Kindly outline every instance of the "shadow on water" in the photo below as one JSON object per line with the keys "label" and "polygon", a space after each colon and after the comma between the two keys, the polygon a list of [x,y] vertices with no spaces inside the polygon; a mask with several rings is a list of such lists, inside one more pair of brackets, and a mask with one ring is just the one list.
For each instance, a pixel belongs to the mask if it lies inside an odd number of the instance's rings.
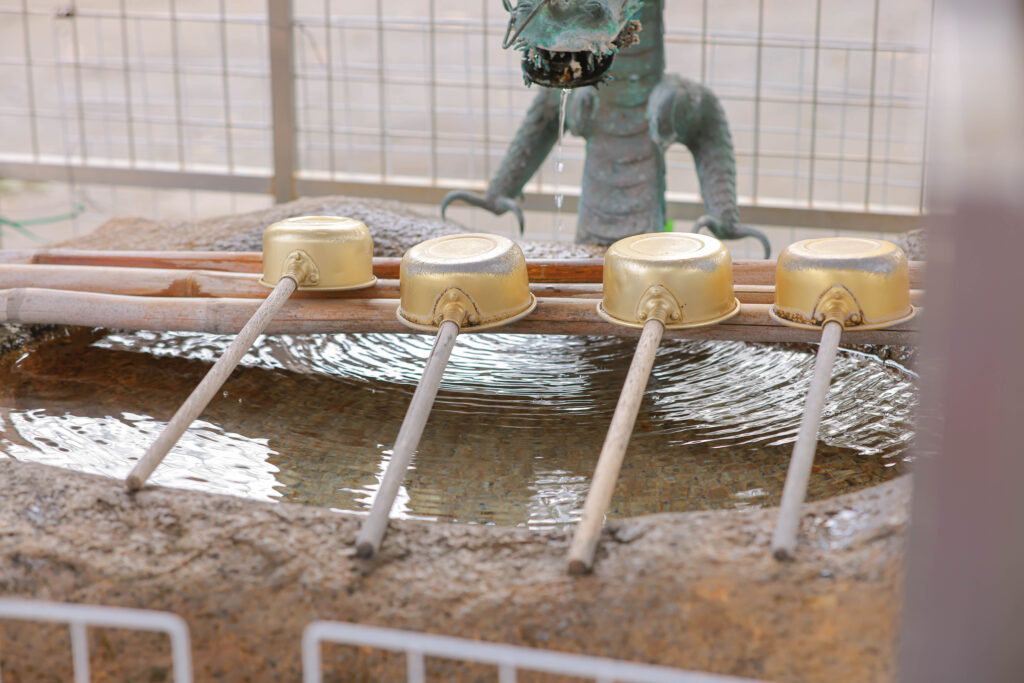
{"label": "shadow on water", "polygon": [[[636,342],[627,339],[464,334],[459,338],[417,456],[394,509],[393,516],[506,525],[542,526],[576,521]],[[360,512],[368,510],[433,339],[425,336],[369,334],[263,337],[152,478],[153,483],[271,500],[286,500]],[[772,505],[778,502],[813,363],[813,349],[737,343],[668,341],[659,352],[609,515],[620,517],[656,512]],[[13,457],[122,478],[231,339],[192,333],[114,333],[73,330],[8,355],[0,365],[0,452]],[[808,498],[821,499],[888,480],[905,471],[916,393],[911,373],[873,357],[845,351],[837,363]]]}

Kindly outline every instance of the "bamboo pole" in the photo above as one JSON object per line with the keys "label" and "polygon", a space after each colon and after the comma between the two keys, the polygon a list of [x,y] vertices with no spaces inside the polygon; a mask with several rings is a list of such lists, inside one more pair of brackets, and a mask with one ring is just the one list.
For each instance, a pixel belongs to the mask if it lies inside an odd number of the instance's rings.
{"label": "bamboo pole", "polygon": [[604,518],[610,503],[621,467],[665,327],[661,320],[651,319],[644,326],[598,460],[595,472],[569,552],[568,570],[570,574],[580,575],[591,571]]}
{"label": "bamboo pole", "polygon": [[370,558],[378,551],[386,530],[391,509],[414,452],[418,445],[441,382],[442,377],[459,332],[459,323],[446,319],[440,325],[434,345],[397,436],[389,463],[368,516],[364,521],[356,541],[356,555],[361,558]]}
{"label": "bamboo pole", "polygon": [[202,412],[258,337],[295,290],[297,286],[296,280],[286,276],[282,278],[218,360],[178,410],[155,441],[136,464],[126,479],[126,486],[129,491],[138,491],[189,426]]}
{"label": "bamboo pole", "polygon": [[[92,265],[54,265],[0,264],[0,290],[32,287],[137,296],[161,296],[227,298],[265,298],[267,288],[259,283],[260,274],[210,270],[124,267],[116,268]],[[345,299],[400,298],[399,281],[391,279],[379,279],[374,287],[336,292],[318,290],[298,291],[291,298]],[[530,283],[530,290],[538,297],[553,298],[602,298],[602,285],[593,283],[538,283]],[[734,285],[734,295],[743,303],[773,303],[775,295],[774,285],[740,284]],[[911,290],[911,304],[921,305],[924,294],[922,290]]]}
{"label": "bamboo pole", "polygon": [[[230,298],[265,298],[268,289],[259,282],[261,274],[195,269],[148,268],[127,267],[115,268],[92,265],[46,265],[0,264],[0,289],[31,287],[139,296],[168,296]],[[343,291],[327,291],[319,290],[297,291],[292,298],[346,299],[359,298],[400,298],[399,280],[379,279],[374,287]],[[600,298],[601,285],[586,283],[533,283],[530,289],[538,296],[580,298]],[[763,296],[759,287],[755,287],[753,296]]]}
{"label": "bamboo pole", "polygon": [[782,495],[778,518],[771,542],[772,555],[779,560],[789,560],[794,558],[800,515],[806,492],[816,450],[818,430],[830,383],[832,370],[843,330],[842,323],[830,320],[823,327],[821,340],[798,434],[789,465]]}
{"label": "bamboo pole", "polygon": [[[182,268],[236,272],[262,272],[262,258],[260,252],[124,251],[106,251],[59,249],[0,251],[0,263],[19,264],[92,265],[111,267],[137,267]],[[569,283],[601,283],[603,278],[603,258],[585,259],[528,259],[527,268],[529,280],[534,283],[554,282]],[[775,260],[749,259],[737,259],[733,261],[734,281],[739,284],[762,285],[775,285]],[[376,257],[374,261],[374,274],[381,279],[398,279],[401,259],[393,257]],[[913,290],[923,288],[924,262],[910,261],[909,266],[910,285]]]}
{"label": "bamboo pole", "polygon": [[[138,296],[161,296],[227,298],[265,298],[267,288],[259,283],[260,274],[210,270],[124,267],[118,268],[90,265],[54,265],[0,264],[0,290],[30,287]],[[369,298],[398,299],[400,294],[399,281],[391,279],[379,279],[374,287],[336,292],[318,290],[298,291],[291,298],[346,299],[365,299]],[[530,289],[539,298],[602,298],[602,285],[593,283],[542,283],[531,283]],[[743,303],[774,303],[775,289],[773,285],[735,284],[734,295]],[[923,299],[923,290],[911,290],[911,304],[920,305]]]}
{"label": "bamboo pole", "polygon": [[57,248],[33,250],[0,250],[0,263],[11,264],[92,265],[111,267],[187,268],[217,270],[233,272],[262,272],[262,252],[172,251],[112,250],[81,250]]}
{"label": "bamboo pole", "polygon": [[[48,265],[0,264],[0,290],[31,287],[137,296],[161,296],[227,298],[265,298],[267,290],[259,282],[260,274],[195,269],[147,268],[126,267],[114,268],[91,265]],[[395,300],[400,296],[399,280],[379,279],[374,287],[336,292],[318,290],[298,291],[291,298],[348,299],[386,298]],[[602,298],[602,285],[593,283],[541,283],[531,283],[530,289],[538,297],[553,298]],[[734,285],[735,296],[743,303],[757,303],[768,304],[774,302],[775,290],[773,285],[741,284]],[[911,303],[919,306],[923,299],[923,290],[911,290]]]}
{"label": "bamboo pole", "polygon": [[[56,324],[117,329],[163,331],[191,331],[218,334],[234,334],[256,310],[256,300],[170,297],[141,297],[30,288],[0,290],[0,321],[15,324]],[[396,299],[293,299],[284,305],[265,330],[265,334],[411,333],[395,316]],[[536,310],[521,320],[492,329],[488,333],[576,335],[639,336],[640,330],[608,323],[599,316],[593,299],[539,298]],[[710,327],[665,331],[664,338],[766,342],[816,342],[820,339],[815,331],[777,325],[768,315],[769,304],[742,304],[740,314],[727,321]],[[915,345],[921,320],[919,316],[902,325],[879,330],[851,330],[844,333],[844,341],[854,344]]]}
{"label": "bamboo pole", "polygon": [[[126,267],[114,268],[96,265],[42,265],[0,264],[0,289],[31,287],[142,296],[161,296],[265,298],[268,291],[266,287],[259,284],[260,274],[197,269]],[[324,297],[324,292],[309,292]]]}

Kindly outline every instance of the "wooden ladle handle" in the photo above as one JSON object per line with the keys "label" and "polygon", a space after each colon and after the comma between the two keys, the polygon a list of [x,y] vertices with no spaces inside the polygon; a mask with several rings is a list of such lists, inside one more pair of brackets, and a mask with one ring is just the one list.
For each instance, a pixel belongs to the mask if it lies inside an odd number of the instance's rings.
{"label": "wooden ladle handle", "polygon": [[568,570],[572,574],[583,574],[592,570],[597,546],[605,515],[609,506],[621,467],[665,327],[661,320],[651,319],[644,326],[596,466],[595,472],[569,552]]}
{"label": "wooden ladle handle", "polygon": [[296,289],[298,284],[290,277],[283,277],[267,297],[221,356],[171,419],[156,440],[136,464],[126,479],[126,485],[129,491],[135,491],[141,488],[152,473],[191,424],[203,411],[258,337]]}
{"label": "wooden ladle handle", "polygon": [[378,550],[385,534],[391,509],[405,475],[413,454],[418,445],[438,391],[442,377],[460,329],[456,322],[446,320],[440,325],[432,351],[403,421],[394,445],[391,458],[368,516],[364,521],[356,541],[356,554],[362,558],[372,557]]}
{"label": "wooden ladle handle", "polygon": [[836,321],[827,321],[823,328],[821,340],[798,434],[789,465],[783,491],[778,518],[771,543],[772,555],[779,560],[790,560],[794,557],[801,510],[805,497],[816,449],[818,431],[831,379],[832,370],[836,357],[843,326]]}

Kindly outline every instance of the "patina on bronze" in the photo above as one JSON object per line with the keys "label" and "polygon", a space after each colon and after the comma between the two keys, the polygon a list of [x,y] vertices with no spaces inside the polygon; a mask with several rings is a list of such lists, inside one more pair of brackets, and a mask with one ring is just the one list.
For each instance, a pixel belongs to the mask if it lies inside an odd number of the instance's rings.
{"label": "patina on bronze", "polygon": [[[572,0],[524,0],[514,8],[509,0],[504,0],[504,8],[511,14],[502,47],[506,49],[516,44],[523,50],[522,68],[526,85],[533,84],[554,88],[577,88],[602,83],[618,49],[636,43],[640,22],[628,20],[635,9],[631,1],[591,2],[582,14],[577,14]],[[603,40],[597,37],[602,34],[613,36]],[[532,23],[542,15],[536,25]]]}
{"label": "patina on bronze", "polygon": [[[441,203],[442,217],[451,202],[461,201],[499,215],[512,211],[522,231],[525,218],[517,200],[565,131],[587,140],[576,229],[577,243],[609,244],[630,235],[659,231],[666,225],[666,152],[675,142],[685,145],[692,153],[706,211],[693,226],[698,231],[705,229],[719,239],[757,238],[768,259],[771,245],[761,230],[741,223],[737,202],[735,152],[724,109],[716,94],[702,83],[665,73],[664,0],[520,0],[514,7],[508,0],[509,26],[503,45],[523,52],[522,69],[527,82],[544,86],[535,98],[488,187],[482,194],[463,190],[450,192]],[[563,89],[570,89],[562,113]]]}
{"label": "patina on bronze", "polygon": [[613,244],[606,253],[603,277],[603,301],[597,305],[599,314],[611,323],[643,329],[607,434],[569,553],[568,571],[572,574],[582,574],[593,570],[595,554],[602,527],[664,330],[708,326],[727,320],[739,313],[740,303],[734,295],[731,256],[723,244],[715,238],[691,233],[652,233],[628,237]]}
{"label": "patina on bronze", "polygon": [[887,241],[864,238],[821,238],[800,241],[788,246],[778,258],[776,277],[776,300],[770,311],[771,317],[781,324],[806,329],[822,329],[822,335],[811,384],[783,490],[778,519],[771,543],[772,554],[779,560],[794,559],[799,521],[816,449],[818,430],[841,334],[844,329],[878,329],[906,322],[916,314],[910,302],[909,272],[906,255],[899,247]]}
{"label": "patina on bronze", "polygon": [[468,233],[440,237],[415,245],[404,255],[400,269],[400,305],[397,311],[398,320],[415,330],[437,333],[433,348],[395,441],[391,457],[370,511],[356,539],[356,552],[359,557],[370,558],[378,551],[386,531],[390,511],[426,423],[457,336],[461,330],[484,330],[517,320],[529,314],[536,307],[536,298],[530,291],[525,259],[520,247],[506,237],[482,233]]}

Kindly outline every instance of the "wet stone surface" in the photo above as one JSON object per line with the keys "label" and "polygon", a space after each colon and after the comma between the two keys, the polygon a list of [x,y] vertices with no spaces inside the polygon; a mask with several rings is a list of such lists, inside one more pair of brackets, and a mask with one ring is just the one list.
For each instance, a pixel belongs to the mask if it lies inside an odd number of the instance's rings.
{"label": "wet stone surface", "polygon": [[[527,530],[404,520],[392,522],[380,557],[366,561],[355,559],[352,547],[360,517],[289,503],[274,504],[174,489],[148,488],[130,497],[115,480],[28,463],[0,461],[6,496],[0,514],[0,590],[4,595],[169,610],[185,618],[191,630],[197,681],[299,681],[301,630],[313,620],[325,618],[620,658],[775,681],[892,681],[909,488],[907,477],[853,494],[807,505],[796,562],[780,564],[768,556],[773,509],[756,509],[662,514],[610,523],[603,534],[595,574],[571,578],[564,569],[570,534],[560,529]],[[0,656],[6,682],[70,681],[67,633],[0,623]],[[143,646],[119,631],[98,634],[91,665],[110,681],[166,680],[166,642],[152,639]],[[402,678],[404,661],[363,650],[325,647],[326,681],[393,680]],[[430,680],[482,680],[442,660],[429,660]]]}

